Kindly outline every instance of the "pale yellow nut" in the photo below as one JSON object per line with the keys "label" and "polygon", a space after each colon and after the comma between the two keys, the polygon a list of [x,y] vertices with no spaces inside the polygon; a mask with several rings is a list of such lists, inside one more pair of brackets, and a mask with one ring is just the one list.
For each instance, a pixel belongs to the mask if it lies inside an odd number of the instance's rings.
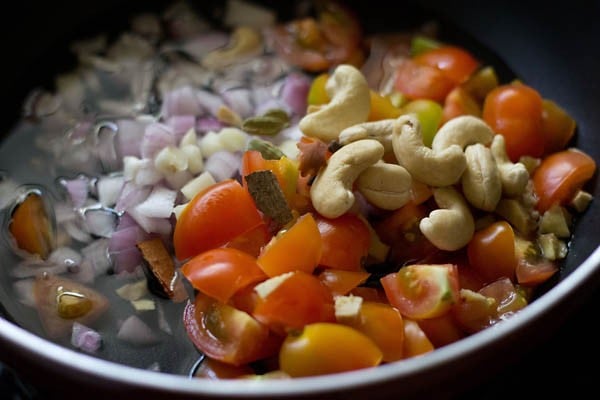
{"label": "pale yellow nut", "polygon": [[343,64],[336,67],[326,84],[326,90],[331,100],[327,104],[315,111],[308,114],[299,121],[299,129],[307,136],[318,138],[326,142],[336,140],[341,131],[349,127],[366,121],[370,111],[370,90],[366,80],[358,68]]}
{"label": "pale yellow nut", "polygon": [[463,193],[468,202],[475,207],[485,211],[494,211],[502,195],[502,186],[498,170],[490,149],[479,143],[467,146],[465,150],[465,154],[467,166],[461,178]]}
{"label": "pale yellow nut", "polygon": [[480,143],[486,145],[490,144],[495,134],[491,128],[480,118],[468,115],[464,115],[451,119],[442,126],[435,135],[431,146],[433,150],[437,152],[445,149],[453,145],[458,145],[463,149],[472,144]]}
{"label": "pale yellow nut", "polygon": [[514,163],[511,162],[506,152],[505,141],[504,137],[499,134],[494,137],[490,147],[491,152],[496,163],[502,185],[502,189],[505,195],[511,197],[518,196],[524,192],[529,179],[529,173],[525,165],[520,162]]}
{"label": "pale yellow nut", "polygon": [[377,207],[387,210],[395,210],[405,205],[411,199],[412,178],[406,169],[399,165],[379,162],[367,168],[367,169],[360,174],[356,181],[358,189],[369,202]]}
{"label": "pale yellow nut", "polygon": [[452,187],[434,189],[434,197],[437,204],[440,208],[432,211],[428,217],[422,219],[419,225],[421,231],[430,242],[439,249],[449,251],[455,251],[467,245],[473,236],[474,232],[474,220],[467,204],[461,194]]}
{"label": "pale yellow nut", "polygon": [[393,151],[399,164],[405,167],[415,180],[422,182],[430,186],[439,187],[452,185],[458,182],[466,167],[466,159],[462,149],[459,145],[453,144],[443,150],[435,151],[423,144],[420,123],[416,117],[410,114],[401,116],[395,120],[392,138]]}
{"label": "pale yellow nut", "polygon": [[384,147],[386,153],[392,150],[392,144],[391,140],[393,129],[395,119],[386,119],[382,120],[361,123],[347,128],[341,131],[338,138],[338,142],[343,145],[362,139],[374,139],[379,141]]}
{"label": "pale yellow nut", "polygon": [[362,172],[381,159],[384,153],[383,147],[378,141],[365,139],[357,141],[349,144],[336,151],[330,158],[327,164],[319,173],[311,186],[310,195],[313,205],[319,214],[329,218],[339,217],[350,209],[354,203],[355,197],[352,189],[355,181]]}

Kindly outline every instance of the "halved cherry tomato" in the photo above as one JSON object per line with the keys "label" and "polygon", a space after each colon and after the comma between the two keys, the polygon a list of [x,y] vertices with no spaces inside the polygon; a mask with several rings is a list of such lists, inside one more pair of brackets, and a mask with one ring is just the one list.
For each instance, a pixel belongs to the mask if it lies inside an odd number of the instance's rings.
{"label": "halved cherry tomato", "polygon": [[53,246],[53,235],[49,218],[45,208],[44,202],[41,196],[35,193],[30,193],[13,211],[9,225],[9,232],[15,241],[18,248],[32,254],[37,254],[43,259],[47,258],[51,251]]}
{"label": "halved cherry tomato", "polygon": [[513,162],[517,162],[521,156],[541,157],[544,153],[544,145],[545,141],[542,129],[542,99],[539,93],[531,87],[519,83],[502,85],[492,90],[485,98],[482,115],[483,119],[495,132],[503,135],[506,143],[506,150],[509,157]]}
{"label": "halved cherry tomato", "polygon": [[382,278],[381,282],[389,302],[401,312],[403,316],[413,319],[421,319],[438,317],[448,312],[454,303],[458,302],[458,274],[456,265],[450,264],[431,265],[425,264],[415,264],[403,267],[396,273],[389,274]]}
{"label": "halved cherry tomato", "polygon": [[442,115],[442,124],[456,117],[464,115],[471,115],[480,117],[482,112],[480,105],[477,102],[465,89],[459,86],[453,89],[446,97],[444,103]]}
{"label": "halved cherry tomato", "polygon": [[438,102],[442,102],[449,92],[456,86],[455,82],[436,67],[421,64],[409,59],[404,61],[397,67],[394,83],[394,88],[410,99],[430,99]]}
{"label": "halved cherry tomato", "polygon": [[388,97],[385,97],[372,90],[370,92],[370,112],[367,121],[375,121],[385,119],[392,119],[397,117],[401,115],[401,110],[393,105],[391,101]]}
{"label": "halved cherry tomato", "polygon": [[514,280],[515,270],[517,263],[517,259],[515,253],[515,236],[512,227],[505,221],[497,221],[489,226],[476,232],[467,247],[467,251],[470,265],[483,278],[488,282],[504,277]]}
{"label": "halved cherry tomato", "polygon": [[200,364],[194,374],[194,378],[200,378],[213,380],[228,379],[235,379],[247,375],[254,374],[253,369],[247,365],[236,366],[220,362],[209,357],[205,357]]}
{"label": "halved cherry tomato", "polygon": [[314,276],[301,271],[295,271],[288,274],[278,276],[262,283],[262,294],[258,286],[254,289],[260,294],[252,314],[255,318],[268,326],[276,332],[284,333],[292,329],[300,329],[308,324],[318,322],[335,322],[334,303],[333,296],[327,287]]}
{"label": "halved cherry tomato", "polygon": [[317,224],[311,214],[307,213],[302,216],[287,230],[281,232],[274,237],[263,249],[257,260],[258,264],[268,276],[272,277],[287,272],[300,270],[311,274],[321,259],[322,249],[322,239]]}
{"label": "halved cherry tomato", "polygon": [[258,265],[255,258],[244,252],[233,248],[215,248],[202,253],[194,257],[182,266],[182,274],[188,279],[194,288],[213,298],[225,303],[240,289],[252,283],[258,282],[267,279],[266,275]]}
{"label": "halved cherry tomato", "polygon": [[270,240],[272,236],[266,223],[263,223],[236,237],[224,245],[224,247],[238,249],[254,257],[258,257],[263,248]]}
{"label": "halved cherry tomato", "polygon": [[474,333],[482,330],[492,325],[497,317],[497,302],[495,298],[485,296],[478,292],[466,289],[460,289],[460,301],[453,307],[452,314],[459,325],[468,333]]}
{"label": "halved cherry tomato", "polygon": [[267,327],[256,320],[248,314],[229,305],[223,304],[199,292],[194,303],[188,302],[184,310],[184,323],[186,331],[192,342],[200,351],[212,358],[225,363],[240,366],[275,354],[281,342],[281,338],[272,335]]}
{"label": "halved cherry tomato", "polygon": [[378,366],[382,359],[382,354],[376,344],[364,334],[350,327],[344,325],[331,323],[316,323],[305,326],[300,333],[294,332],[290,333],[281,347],[279,358],[281,370],[294,377],[321,375],[348,371]]}
{"label": "halved cherry tomato", "polygon": [[184,209],[178,219],[175,227],[173,239],[176,257],[181,261],[207,250],[221,246],[263,223],[261,216],[258,211],[250,194],[236,180],[226,180],[216,184],[197,194]]}
{"label": "halved cherry tomato", "polygon": [[399,360],[403,358],[404,338],[404,326],[402,317],[399,311],[390,305],[377,302],[364,301],[361,306],[359,314],[356,318],[344,323],[363,333],[373,341],[382,352],[383,356],[382,361],[390,362]]}
{"label": "halved cherry tomato", "polygon": [[413,57],[414,61],[420,64],[437,68],[446,76],[452,80],[456,84],[460,84],[464,82],[475,72],[479,65],[479,63],[469,52],[462,48],[448,45],[444,45],[430,50]]}
{"label": "halved cherry tomato", "polygon": [[552,261],[541,258],[530,260],[526,258],[520,258],[516,268],[516,275],[517,281],[520,285],[529,286],[536,286],[544,282],[558,272],[558,266]]}
{"label": "halved cherry tomato", "polygon": [[505,314],[510,315],[524,308],[527,304],[527,300],[523,295],[508,278],[502,278],[485,286],[478,292],[484,296],[493,298],[496,302],[496,314],[499,319]]}
{"label": "halved cherry tomato", "polygon": [[438,317],[418,320],[417,322],[427,337],[436,348],[455,342],[465,337],[465,334],[455,321],[451,312]]}
{"label": "halved cherry tomato", "polygon": [[543,108],[542,115],[542,129],[545,140],[545,154],[549,154],[563,150],[567,145],[575,133],[576,125],[575,121],[566,111],[553,101],[544,98],[542,104]]}
{"label": "halved cherry tomato", "polygon": [[404,346],[403,350],[404,358],[408,358],[425,354],[434,350],[434,346],[423,331],[417,322],[406,318],[404,318]]}
{"label": "halved cherry tomato", "polygon": [[352,271],[360,271],[362,268],[362,264],[368,253],[370,242],[370,233],[368,228],[364,222],[354,214],[347,213],[337,218],[331,219],[320,216],[316,217],[317,226],[321,236],[322,244],[322,254],[319,263],[321,266]]}
{"label": "halved cherry tomato", "polygon": [[370,276],[370,273],[362,271],[348,271],[336,269],[326,269],[318,275],[319,280],[328,287],[333,295],[345,295],[362,283]]}
{"label": "halved cherry tomato", "polygon": [[596,170],[596,163],[590,156],[581,151],[574,149],[568,149],[551,155],[542,160],[541,164],[535,171],[532,178],[535,192],[538,197],[537,208],[542,213],[546,211],[554,204],[564,205],[570,201],[575,193],[593,176]]}
{"label": "halved cherry tomato", "polygon": [[[299,173],[297,165],[285,156],[277,160],[266,160],[258,150],[246,150],[242,157],[242,162],[240,170],[242,177],[256,171],[269,170],[273,172],[289,204],[293,205]],[[246,185],[244,177],[243,184]]]}

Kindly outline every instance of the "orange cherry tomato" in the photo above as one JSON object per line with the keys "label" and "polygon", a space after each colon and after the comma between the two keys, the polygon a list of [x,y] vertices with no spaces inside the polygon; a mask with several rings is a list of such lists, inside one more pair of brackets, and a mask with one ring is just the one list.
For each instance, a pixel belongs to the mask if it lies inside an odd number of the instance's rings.
{"label": "orange cherry tomato", "polygon": [[207,250],[221,246],[263,223],[261,216],[258,211],[250,194],[236,181],[230,179],[215,184],[197,194],[184,209],[179,217],[175,226],[173,239],[176,257],[181,261]]}
{"label": "orange cherry tomato", "polygon": [[370,233],[368,228],[365,223],[360,218],[353,214],[347,213],[337,218],[331,219],[320,216],[316,217],[317,226],[321,236],[322,242],[322,254],[319,263],[321,266],[352,271],[360,271],[364,260],[368,254],[370,243]]}
{"label": "orange cherry tomato", "polygon": [[546,211],[554,204],[564,205],[570,201],[575,193],[593,176],[596,170],[596,163],[592,158],[583,152],[575,149],[568,149],[551,155],[545,158],[533,174],[534,191],[538,197],[537,208],[542,213]]}
{"label": "orange cherry tomato", "polygon": [[517,162],[521,156],[527,155],[538,158],[544,154],[544,145],[545,141],[542,129],[542,98],[536,90],[523,84],[505,84],[494,89],[485,97],[482,115],[483,119],[495,132],[504,136],[506,144],[506,150],[509,157],[513,162]]}
{"label": "orange cherry tomato", "polygon": [[225,303],[240,289],[252,283],[258,282],[267,279],[266,275],[258,265],[255,258],[244,252],[233,248],[217,248],[202,253],[194,257],[182,266],[182,274],[188,279],[194,288],[224,303]]}
{"label": "orange cherry tomato", "polygon": [[335,322],[334,301],[330,290],[314,276],[301,271],[295,271],[286,276],[282,275],[266,281],[262,285],[273,285],[275,288],[269,288],[268,293],[262,298],[259,289],[255,289],[259,294],[256,305],[252,314],[257,320],[265,324],[277,333],[284,333],[292,329],[300,329],[308,324],[318,322]]}
{"label": "orange cherry tomato", "polygon": [[398,309],[402,315],[412,319],[434,318],[446,314],[458,299],[459,290],[457,266],[452,264],[429,265],[425,264],[415,264],[403,267],[396,273],[392,273],[385,276],[380,280],[390,304]]}
{"label": "orange cherry tomato", "polygon": [[503,277],[514,279],[515,271],[517,264],[517,259],[515,253],[515,236],[512,227],[505,221],[498,221],[483,229],[476,232],[467,247],[468,258],[470,265],[487,283]]}
{"label": "orange cherry tomato", "polygon": [[53,247],[53,235],[49,218],[48,217],[42,197],[35,193],[30,193],[13,211],[9,225],[9,231],[18,248],[32,254],[38,254],[43,260],[48,257]]}
{"label": "orange cherry tomato", "polygon": [[276,235],[263,249],[257,260],[258,264],[268,276],[272,277],[287,272],[299,270],[309,273],[312,273],[321,258],[322,250],[322,240],[317,224],[311,214],[307,213],[302,216],[288,229]]}
{"label": "orange cherry tomato", "polygon": [[456,46],[444,45],[421,53],[413,58],[414,61],[420,64],[438,68],[447,77],[451,79],[456,84],[460,84],[466,81],[476,70],[479,66],[479,62],[466,50]]}
{"label": "orange cherry tomato", "polygon": [[263,223],[236,237],[224,245],[224,247],[232,248],[240,250],[254,257],[258,257],[263,248],[270,240],[272,236],[266,223]]}
{"label": "orange cherry tomato", "polygon": [[229,305],[221,303],[214,299],[198,292],[194,303],[188,302],[184,310],[184,324],[188,335],[193,344],[202,352],[212,358],[225,363],[239,366],[268,357],[275,354],[281,343],[281,338],[272,335],[267,327],[256,320],[248,314]]}
{"label": "orange cherry tomato", "polygon": [[391,119],[396,118],[402,114],[402,112],[399,108],[394,106],[389,98],[383,96],[372,90],[370,92],[370,112],[367,121],[375,121],[385,119]]}
{"label": "orange cherry tomato", "polygon": [[404,60],[397,68],[394,83],[394,88],[410,99],[430,99],[441,103],[452,89],[456,86],[455,82],[436,67],[420,64],[412,60]]}
{"label": "orange cherry tomato", "polygon": [[575,132],[576,126],[576,121],[562,108],[554,102],[545,98],[542,103],[543,108],[542,117],[542,129],[545,140],[545,154],[549,154],[563,150],[572,138]]}
{"label": "orange cherry tomato", "polygon": [[377,302],[364,301],[361,306],[358,317],[345,323],[363,333],[371,339],[383,353],[382,361],[387,362],[397,361],[403,358],[404,338],[404,325],[402,317],[399,311],[390,305]]}
{"label": "orange cherry tomato", "polygon": [[330,374],[378,366],[382,359],[382,353],[374,342],[364,334],[353,328],[344,325],[332,323],[316,323],[305,326],[301,333],[291,332],[285,340],[279,354],[279,362],[281,370],[293,377],[298,377]]}
{"label": "orange cherry tomato", "polygon": [[285,156],[276,160],[266,160],[258,150],[248,150],[243,153],[241,166],[240,170],[244,187],[246,187],[246,183],[245,176],[255,171],[268,170],[273,172],[289,204],[292,205],[295,199],[297,182],[299,173],[297,166]]}
{"label": "orange cherry tomato", "polygon": [[442,114],[442,124],[456,117],[463,115],[471,115],[480,117],[482,112],[480,105],[477,102],[465,89],[459,86],[453,89],[445,98]]}
{"label": "orange cherry tomato", "polygon": [[434,350],[434,346],[416,321],[404,318],[404,346],[403,350],[404,358],[408,358],[425,354]]}
{"label": "orange cherry tomato", "polygon": [[334,269],[326,269],[318,275],[319,280],[328,287],[333,295],[345,295],[347,294],[365,281],[370,275],[370,273],[362,271],[349,271]]}
{"label": "orange cherry tomato", "polygon": [[455,342],[465,337],[465,334],[454,319],[452,313],[448,313],[439,317],[426,319],[422,319],[417,322],[427,337],[436,348]]}

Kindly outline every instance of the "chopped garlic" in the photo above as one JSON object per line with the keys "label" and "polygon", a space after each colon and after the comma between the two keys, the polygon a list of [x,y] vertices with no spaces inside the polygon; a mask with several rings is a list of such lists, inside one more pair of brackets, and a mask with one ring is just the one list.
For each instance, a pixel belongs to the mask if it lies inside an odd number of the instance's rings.
{"label": "chopped garlic", "polygon": [[177,220],[185,208],[188,204],[189,203],[185,203],[183,204],[182,204],[175,206],[173,210],[173,213],[175,216]]}
{"label": "chopped garlic", "polygon": [[206,171],[195,178],[191,180],[183,186],[180,190],[187,200],[191,200],[196,194],[210,186],[216,183],[215,179],[213,177],[210,172]]}
{"label": "chopped garlic", "polygon": [[138,299],[140,300],[135,300],[131,301],[131,303],[136,310],[137,311],[151,311],[156,309],[156,306],[154,300],[150,299]]}
{"label": "chopped garlic", "polygon": [[222,145],[225,150],[232,152],[241,151],[245,149],[247,141],[248,135],[240,129],[232,127],[226,127],[221,129],[218,134]]}
{"label": "chopped garlic", "polygon": [[213,154],[219,151],[223,151],[224,147],[218,134],[213,131],[209,131],[204,135],[200,141],[199,146],[204,157],[207,158]]}
{"label": "chopped garlic", "polygon": [[263,299],[267,297],[280,285],[286,280],[294,274],[294,272],[289,272],[273,277],[257,285],[256,285],[254,289],[259,296]]}
{"label": "chopped garlic", "polygon": [[154,165],[156,169],[164,175],[167,175],[186,170],[188,167],[188,158],[185,152],[178,148],[171,146],[167,146],[160,150],[156,155],[154,159]]}
{"label": "chopped garlic", "polygon": [[116,293],[122,298],[126,300],[133,301],[137,300],[148,294],[147,283],[146,278],[141,280],[134,283],[126,284],[116,289]]}
{"label": "chopped garlic", "polygon": [[195,144],[189,144],[181,146],[181,151],[185,156],[187,160],[187,166],[190,173],[196,175],[203,171],[204,167],[204,164],[202,152],[199,146]]}
{"label": "chopped garlic", "polygon": [[570,215],[562,206],[554,205],[542,215],[539,225],[539,234],[553,233],[560,238],[565,238],[570,236],[570,231],[569,227],[570,223]]}
{"label": "chopped garlic", "polygon": [[363,301],[363,297],[350,295],[348,296],[337,296],[335,299],[335,314],[337,322],[349,321],[353,320],[358,317]]}
{"label": "chopped garlic", "polygon": [[196,132],[194,128],[190,128],[182,138],[180,141],[179,146],[182,147],[189,145],[193,145],[197,146],[198,142],[198,140]]}
{"label": "chopped garlic", "polygon": [[585,211],[594,197],[589,193],[580,189],[575,195],[571,201],[570,204],[577,212],[581,213]]}
{"label": "chopped garlic", "polygon": [[297,146],[298,141],[296,140],[287,140],[283,142],[278,146],[280,150],[284,153],[287,158],[291,160],[297,160],[300,151]]}

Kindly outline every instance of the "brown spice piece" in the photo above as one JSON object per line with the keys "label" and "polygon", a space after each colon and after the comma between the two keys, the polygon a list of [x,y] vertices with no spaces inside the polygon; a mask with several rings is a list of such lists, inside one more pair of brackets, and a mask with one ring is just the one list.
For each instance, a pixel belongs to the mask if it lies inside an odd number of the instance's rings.
{"label": "brown spice piece", "polygon": [[285,225],[293,219],[292,213],[288,205],[283,192],[276,177],[272,171],[268,170],[256,171],[245,176],[249,192],[253,198],[258,209],[273,220],[280,227]]}
{"label": "brown spice piece", "polygon": [[141,242],[136,245],[147,264],[149,270],[160,284],[162,287],[164,292],[169,298],[173,298],[174,294],[174,284],[176,276],[175,266],[172,258],[160,238],[153,238]]}

